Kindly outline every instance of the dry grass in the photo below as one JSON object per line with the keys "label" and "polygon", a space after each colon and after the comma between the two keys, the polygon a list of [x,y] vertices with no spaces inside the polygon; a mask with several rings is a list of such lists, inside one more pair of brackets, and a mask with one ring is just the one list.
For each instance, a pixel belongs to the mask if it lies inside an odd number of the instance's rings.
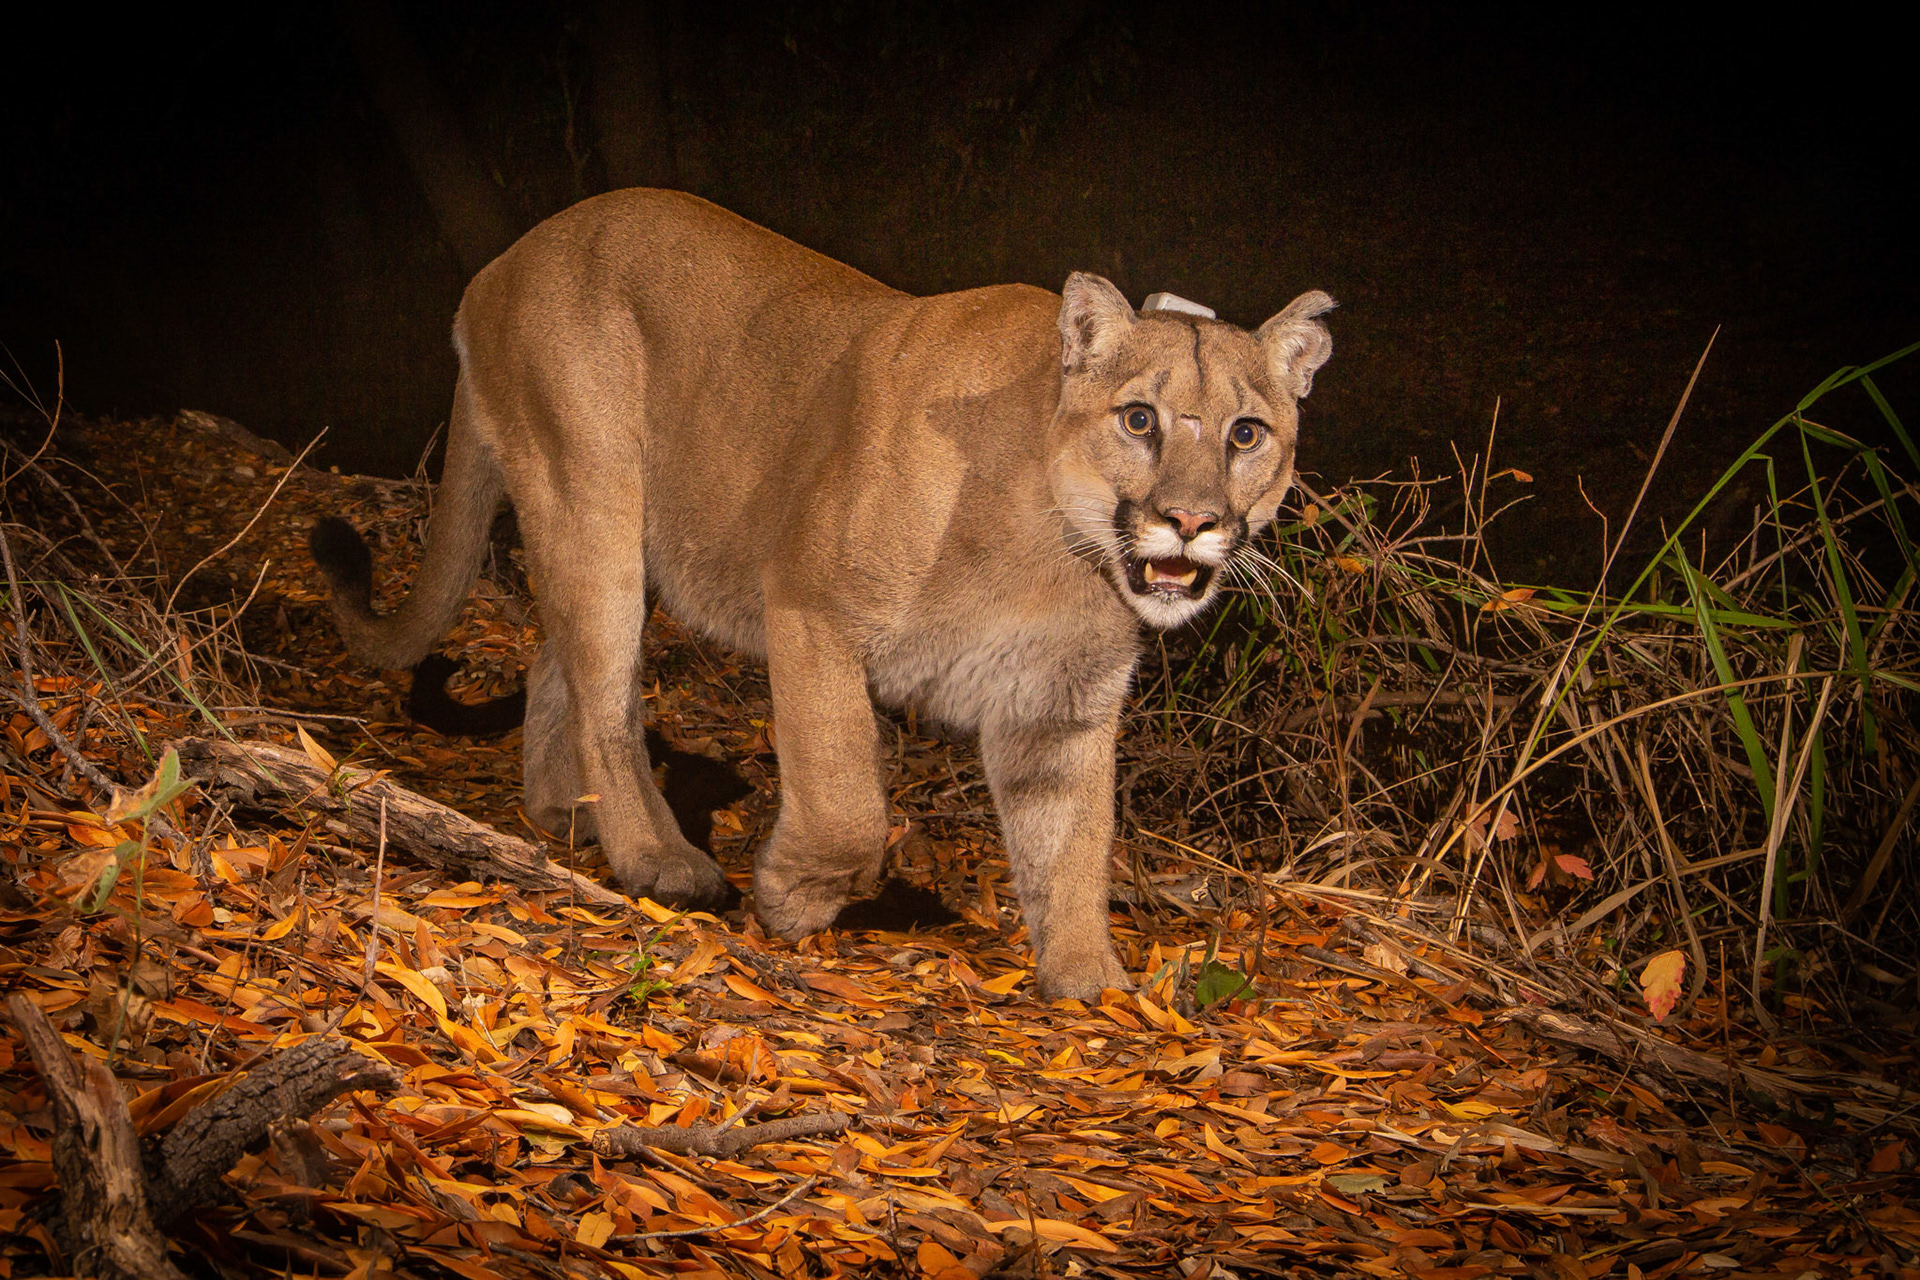
{"label": "dry grass", "polygon": [[244,605],[188,609],[176,607],[191,573],[168,583],[151,559],[151,538],[131,550],[117,550],[102,536],[77,490],[100,489],[83,466],[51,454],[47,447],[59,425],[59,410],[45,412],[45,435],[37,447],[0,436],[1,560],[8,602],[0,618],[12,668],[5,692],[34,728],[12,748],[24,755],[51,744],[62,762],[62,780],[77,795],[100,799],[116,784],[143,782],[160,759],[151,728],[162,723],[173,731],[194,720],[223,733],[222,712],[254,702],[258,683],[255,662],[236,641],[235,622]]}

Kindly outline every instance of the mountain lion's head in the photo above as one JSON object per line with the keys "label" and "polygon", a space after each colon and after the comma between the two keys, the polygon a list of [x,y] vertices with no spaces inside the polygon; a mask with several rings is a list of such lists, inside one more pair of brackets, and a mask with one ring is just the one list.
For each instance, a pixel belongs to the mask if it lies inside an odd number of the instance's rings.
{"label": "mountain lion's head", "polygon": [[1135,312],[1117,288],[1098,276],[1076,273],[1065,284],[1060,319],[1064,383],[1054,433],[1052,484],[1055,499],[1080,550],[1098,556],[1117,590],[1146,623],[1165,630],[1205,609],[1236,557],[1271,519],[1293,480],[1299,401],[1308,394],[1314,374],[1332,353],[1331,334],[1317,318],[1335,306],[1327,293],[1304,293],[1253,333],[1210,318],[1174,311]]}

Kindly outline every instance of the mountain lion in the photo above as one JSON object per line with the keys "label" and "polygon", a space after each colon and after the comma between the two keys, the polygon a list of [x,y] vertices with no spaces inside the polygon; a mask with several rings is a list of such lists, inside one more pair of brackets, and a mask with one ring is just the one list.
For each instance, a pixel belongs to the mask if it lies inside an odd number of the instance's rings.
{"label": "mountain lion", "polygon": [[722,903],[732,890],[713,861],[683,838],[651,775],[639,693],[643,625],[655,595],[675,617],[769,664],[783,802],[771,836],[755,855],[754,908],[771,930],[790,940],[824,927],[881,873],[889,816],[872,701],[907,707],[977,735],[1046,998],[1085,997],[1128,984],[1106,922],[1117,722],[1147,627],[1175,628],[1207,608],[1292,484],[1298,402],[1331,352],[1325,293],[1306,292],[1252,333],[1189,310],[1135,310],[1106,279],[1073,273],[1060,296],[1017,284],[913,298],[687,194],[631,189],[590,199],[538,225],[471,282],[453,327],[460,362],[443,480],[417,582],[392,615],[374,612],[370,553],[348,524],[324,520],[312,538],[345,640],[361,659],[388,668],[414,665],[450,626],[483,562],[490,520],[504,491],[515,507],[548,640],[530,678],[525,755],[529,815],[556,830],[584,792],[606,856],[627,890],[694,907]]}

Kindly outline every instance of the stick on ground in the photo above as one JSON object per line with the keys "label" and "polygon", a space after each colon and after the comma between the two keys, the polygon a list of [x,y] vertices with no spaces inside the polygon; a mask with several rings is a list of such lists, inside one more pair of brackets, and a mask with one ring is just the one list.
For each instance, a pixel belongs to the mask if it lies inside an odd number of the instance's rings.
{"label": "stick on ground", "polygon": [[150,1202],[155,1220],[165,1225],[214,1198],[220,1179],[244,1153],[265,1141],[276,1124],[309,1117],[344,1093],[368,1089],[390,1094],[401,1086],[401,1076],[396,1068],[370,1060],[340,1040],[315,1037],[257,1064],[233,1087],[193,1109],[172,1128],[147,1162]]}
{"label": "stick on ground", "polygon": [[1623,1061],[1636,1061],[1675,1077],[1701,1079],[1723,1084],[1731,1078],[1779,1106],[1789,1106],[1796,1094],[1809,1092],[1780,1073],[1745,1064],[1728,1062],[1673,1044],[1622,1021],[1610,1018],[1599,1026],[1557,1011],[1521,1006],[1504,1013],[1503,1018],[1521,1023],[1540,1036],[1586,1048]]}
{"label": "stick on ground", "polygon": [[603,1156],[629,1156],[644,1148],[728,1158],[756,1145],[843,1132],[850,1120],[845,1114],[829,1113],[794,1116],[726,1130],[712,1125],[678,1126],[623,1126],[595,1131],[592,1142],[596,1152]]}

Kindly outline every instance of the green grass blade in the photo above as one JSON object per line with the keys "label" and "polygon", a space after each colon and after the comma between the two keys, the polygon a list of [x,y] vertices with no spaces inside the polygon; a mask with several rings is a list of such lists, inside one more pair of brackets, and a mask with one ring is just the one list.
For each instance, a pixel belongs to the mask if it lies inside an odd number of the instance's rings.
{"label": "green grass blade", "polygon": [[[1727,704],[1763,806],[1766,821],[1770,826],[1773,820],[1775,797],[1772,766],[1744,698],[1739,691],[1730,689],[1726,696]],[[1682,548],[1675,547],[1673,556],[1696,605],[1695,616],[1706,648],[1720,684],[1733,684],[1736,678],[1726,654],[1718,624],[1712,611],[1705,607],[1706,594],[1700,584],[1700,578]]]}
{"label": "green grass blade", "polygon": [[1765,472],[1769,497],[1768,520],[1774,529],[1776,541],[1775,549],[1777,566],[1779,570],[1782,612],[1786,613],[1790,609],[1791,597],[1790,579],[1787,570],[1786,548],[1788,543],[1778,483],[1777,469],[1773,457],[1767,456],[1765,466]]}
{"label": "green grass blade", "polygon": [[62,606],[70,625],[104,684],[113,694],[113,709],[118,712],[147,763],[153,763],[154,757],[149,743],[137,720],[125,712],[123,699],[120,695],[118,684],[97,648],[89,631],[82,623],[73,606],[73,596],[64,583],[55,583],[60,595]]}
{"label": "green grass blade", "polygon": [[1863,389],[1879,410],[1905,451],[1916,472],[1920,474],[1920,451],[1907,431],[1901,419],[1870,376],[1862,376],[1861,381]]}
{"label": "green grass blade", "polygon": [[1865,467],[1882,501],[1887,520],[1903,558],[1910,567],[1920,563],[1916,558],[1914,546],[1909,537],[1891,477],[1877,454],[1870,450],[1863,450],[1862,455]]}
{"label": "green grass blade", "polygon": [[1861,713],[1864,749],[1870,754],[1877,749],[1877,723],[1867,693],[1871,678],[1867,665],[1867,651],[1853,592],[1841,553],[1839,540],[1832,523],[1808,441],[1803,433],[1801,444],[1808,477],[1809,492],[1821,533],[1829,576],[1847,639],[1848,651],[1846,665],[1852,669],[1862,686]]}
{"label": "green grass blade", "polygon": [[[164,664],[155,664],[157,669],[172,682],[182,695],[204,718],[211,727],[236,746],[241,742],[177,673]],[[83,595],[74,596],[105,624],[129,649],[141,656],[143,661],[152,661],[153,655],[136,639]],[[278,786],[280,781],[262,764],[262,772]]]}

